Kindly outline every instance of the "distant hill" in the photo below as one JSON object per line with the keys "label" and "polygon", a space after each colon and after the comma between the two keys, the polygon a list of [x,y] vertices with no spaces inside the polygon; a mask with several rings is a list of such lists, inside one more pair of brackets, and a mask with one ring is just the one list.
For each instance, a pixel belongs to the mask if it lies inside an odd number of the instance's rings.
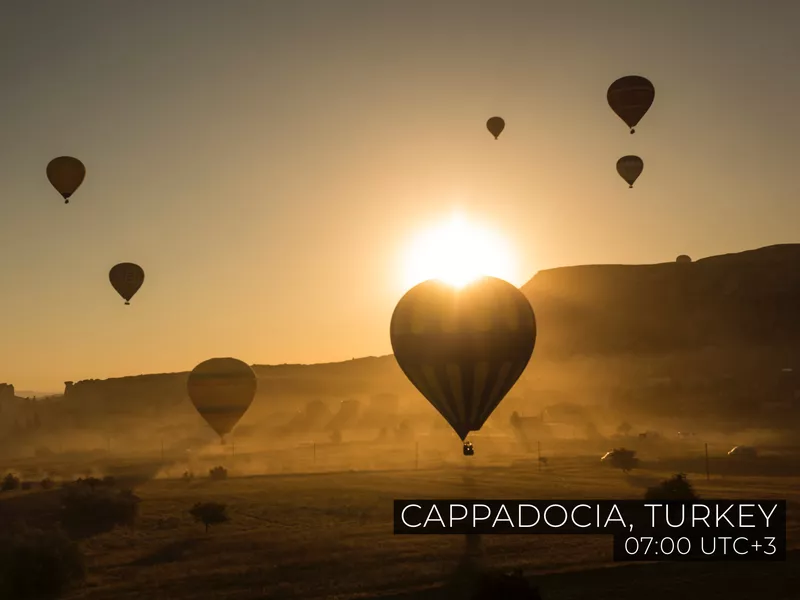
{"label": "distant hill", "polygon": [[[800,244],[790,244],[701,259],[692,263],[668,263],[649,265],[591,265],[542,270],[521,288],[533,305],[537,316],[538,338],[533,360],[503,408],[518,407],[524,414],[554,402],[591,402],[625,413],[705,415],[710,419],[712,406],[721,419],[730,413],[756,419],[759,407],[777,403],[789,411],[800,405],[800,320]],[[424,404],[391,355],[324,364],[253,365],[260,383],[253,411],[294,411],[316,398],[336,402],[352,398],[365,398],[389,393]],[[76,382],[65,389],[63,408],[93,414],[154,414],[166,410],[192,412],[185,390],[187,372]],[[785,422],[785,416],[772,416],[772,422]],[[16,395],[41,395],[33,392],[20,392]]]}
{"label": "distant hill", "polygon": [[669,263],[649,265],[599,265],[567,267],[541,271],[521,288],[534,306],[539,327],[536,355],[563,356],[578,354],[604,354],[624,352],[649,353],[678,352],[710,346],[792,346],[800,342],[800,244],[787,244],[702,259],[692,263]]}

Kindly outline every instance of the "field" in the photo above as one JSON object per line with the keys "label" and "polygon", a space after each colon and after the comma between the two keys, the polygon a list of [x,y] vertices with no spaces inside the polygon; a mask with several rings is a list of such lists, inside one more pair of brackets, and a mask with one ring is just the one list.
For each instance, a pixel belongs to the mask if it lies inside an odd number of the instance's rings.
{"label": "field", "polygon": [[[745,498],[786,499],[789,503],[789,560],[784,563],[668,563],[613,564],[610,536],[482,536],[481,561],[488,567],[508,568],[521,567],[539,587],[545,600],[701,598],[795,600],[800,597],[800,477],[725,473],[693,473],[693,458],[673,458],[671,463],[652,462],[630,475],[600,467],[598,457],[551,453],[550,465],[540,468],[532,458],[493,453],[470,462],[456,447],[451,461],[433,466],[422,460],[416,469],[414,451],[396,453],[398,463],[394,469],[329,472],[237,476],[220,482],[199,476],[190,482],[162,474],[135,487],[142,500],[140,520],[135,529],[118,529],[80,542],[89,560],[89,584],[67,596],[71,600],[136,600],[276,599],[289,598],[354,600],[358,598],[405,599],[461,598],[458,586],[464,584],[459,566],[465,555],[464,536],[394,536],[392,532],[392,501],[396,498],[448,498],[607,499],[640,498],[646,487],[684,469],[702,498]],[[58,490],[9,491],[0,496],[0,517],[37,523],[57,508]],[[232,521],[206,531],[186,513],[196,501],[227,502]],[[317,469],[334,468],[340,461],[319,457]],[[234,460],[245,465],[256,459],[243,453]]]}

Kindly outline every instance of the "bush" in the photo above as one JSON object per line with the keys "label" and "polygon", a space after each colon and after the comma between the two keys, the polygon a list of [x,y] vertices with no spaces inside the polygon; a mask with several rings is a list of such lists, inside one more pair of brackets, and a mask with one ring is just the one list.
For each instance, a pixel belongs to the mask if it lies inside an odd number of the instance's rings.
{"label": "bush", "polygon": [[117,525],[126,526],[133,526],[138,516],[140,499],[129,490],[115,490],[105,487],[98,488],[79,485],[74,485],[64,489],[62,503],[61,522],[66,529],[73,533],[81,535],[90,535],[110,531]]}
{"label": "bush", "polygon": [[207,532],[210,525],[223,523],[231,520],[227,514],[227,505],[213,502],[206,503],[196,503],[189,513],[195,521],[203,523]]}
{"label": "bush", "polygon": [[636,452],[632,450],[628,450],[624,448],[616,448],[607,454],[602,460],[609,460],[612,467],[621,469],[624,473],[628,473],[635,468],[639,466],[639,460],[636,456]]}
{"label": "bush", "polygon": [[190,481],[194,479],[194,475],[191,471],[187,471],[183,473],[182,478],[187,481]]}
{"label": "bush", "polygon": [[13,490],[18,489],[20,485],[20,481],[18,477],[11,473],[10,473],[5,476],[0,485],[0,491],[9,491]]}
{"label": "bush", "polygon": [[13,535],[5,534],[0,542],[0,597],[18,600],[24,600],[58,596],[72,585],[83,581],[85,577],[85,569],[83,556],[77,545],[60,532],[44,532],[37,530],[29,530]]}
{"label": "bush", "polygon": [[671,478],[663,481],[658,485],[648,488],[643,499],[650,501],[656,500],[660,501],[673,500],[699,500],[698,496],[684,474],[680,473],[675,475]]}
{"label": "bush", "polygon": [[102,488],[112,488],[116,486],[115,478],[108,476],[101,479],[90,476],[85,478],[80,478],[74,481],[73,486],[86,487],[91,489]]}
{"label": "bush", "polygon": [[21,483],[21,489],[24,491],[30,490],[32,487],[32,483],[28,481],[25,481]]}
{"label": "bush", "polygon": [[228,475],[228,470],[221,466],[220,466],[210,469],[209,474],[210,478],[214,480],[221,480],[226,479]]}
{"label": "bush", "polygon": [[46,490],[48,490],[54,487],[54,484],[53,480],[48,477],[45,477],[40,483],[41,487]]}

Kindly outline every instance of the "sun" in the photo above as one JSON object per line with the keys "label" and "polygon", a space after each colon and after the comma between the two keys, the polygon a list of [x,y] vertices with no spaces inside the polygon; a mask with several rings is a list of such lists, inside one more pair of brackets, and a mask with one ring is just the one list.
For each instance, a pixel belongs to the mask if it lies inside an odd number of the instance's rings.
{"label": "sun", "polygon": [[405,256],[405,266],[404,281],[406,290],[428,279],[438,279],[457,287],[461,287],[478,277],[487,275],[497,277],[513,283],[516,279],[514,257],[508,243],[500,236],[469,221],[457,212],[447,221],[424,231],[413,239],[408,252]]}

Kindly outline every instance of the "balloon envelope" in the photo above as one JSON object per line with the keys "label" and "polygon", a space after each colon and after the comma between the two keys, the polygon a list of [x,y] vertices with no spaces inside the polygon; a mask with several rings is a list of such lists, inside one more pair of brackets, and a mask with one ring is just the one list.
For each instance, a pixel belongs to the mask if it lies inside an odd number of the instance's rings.
{"label": "balloon envelope", "polygon": [[395,308],[390,325],[391,344],[398,364],[410,381],[441,414],[463,441],[470,431],[478,431],[521,375],[530,360],[536,340],[536,324],[533,309],[521,291],[506,281],[492,277],[483,277],[458,289],[438,280],[429,280],[414,287],[403,296]]}
{"label": "balloon envelope", "polygon": [[690,263],[692,262],[692,258],[687,255],[679,255],[676,259],[677,264],[678,263]]}
{"label": "balloon envelope", "polygon": [[257,390],[257,378],[251,367],[238,359],[228,357],[226,358],[213,358],[200,363],[190,373],[187,384],[188,395],[198,412],[221,438],[232,431],[235,426],[250,406]]}
{"label": "balloon envelope", "polygon": [[629,185],[632,189],[634,183],[643,171],[643,162],[641,158],[637,156],[622,156],[617,162],[616,168],[618,173]]}
{"label": "balloon envelope", "polygon": [[620,78],[612,83],[607,92],[607,100],[610,107],[630,128],[630,133],[635,133],[634,128],[648,111],[654,101],[655,91],[653,84],[647,79],[640,76],[632,75]]}
{"label": "balloon envelope", "polygon": [[486,124],[487,128],[493,136],[497,139],[504,129],[505,125],[504,120],[500,117],[491,117]]}
{"label": "balloon envelope", "polygon": [[144,279],[144,271],[139,265],[132,263],[121,263],[113,266],[109,273],[109,279],[113,287],[128,304],[131,299],[142,286]]}
{"label": "balloon envelope", "polygon": [[85,167],[81,161],[73,157],[63,156],[54,159],[49,162],[46,169],[47,178],[56,190],[60,193],[68,204],[69,199],[83,182],[86,172]]}

